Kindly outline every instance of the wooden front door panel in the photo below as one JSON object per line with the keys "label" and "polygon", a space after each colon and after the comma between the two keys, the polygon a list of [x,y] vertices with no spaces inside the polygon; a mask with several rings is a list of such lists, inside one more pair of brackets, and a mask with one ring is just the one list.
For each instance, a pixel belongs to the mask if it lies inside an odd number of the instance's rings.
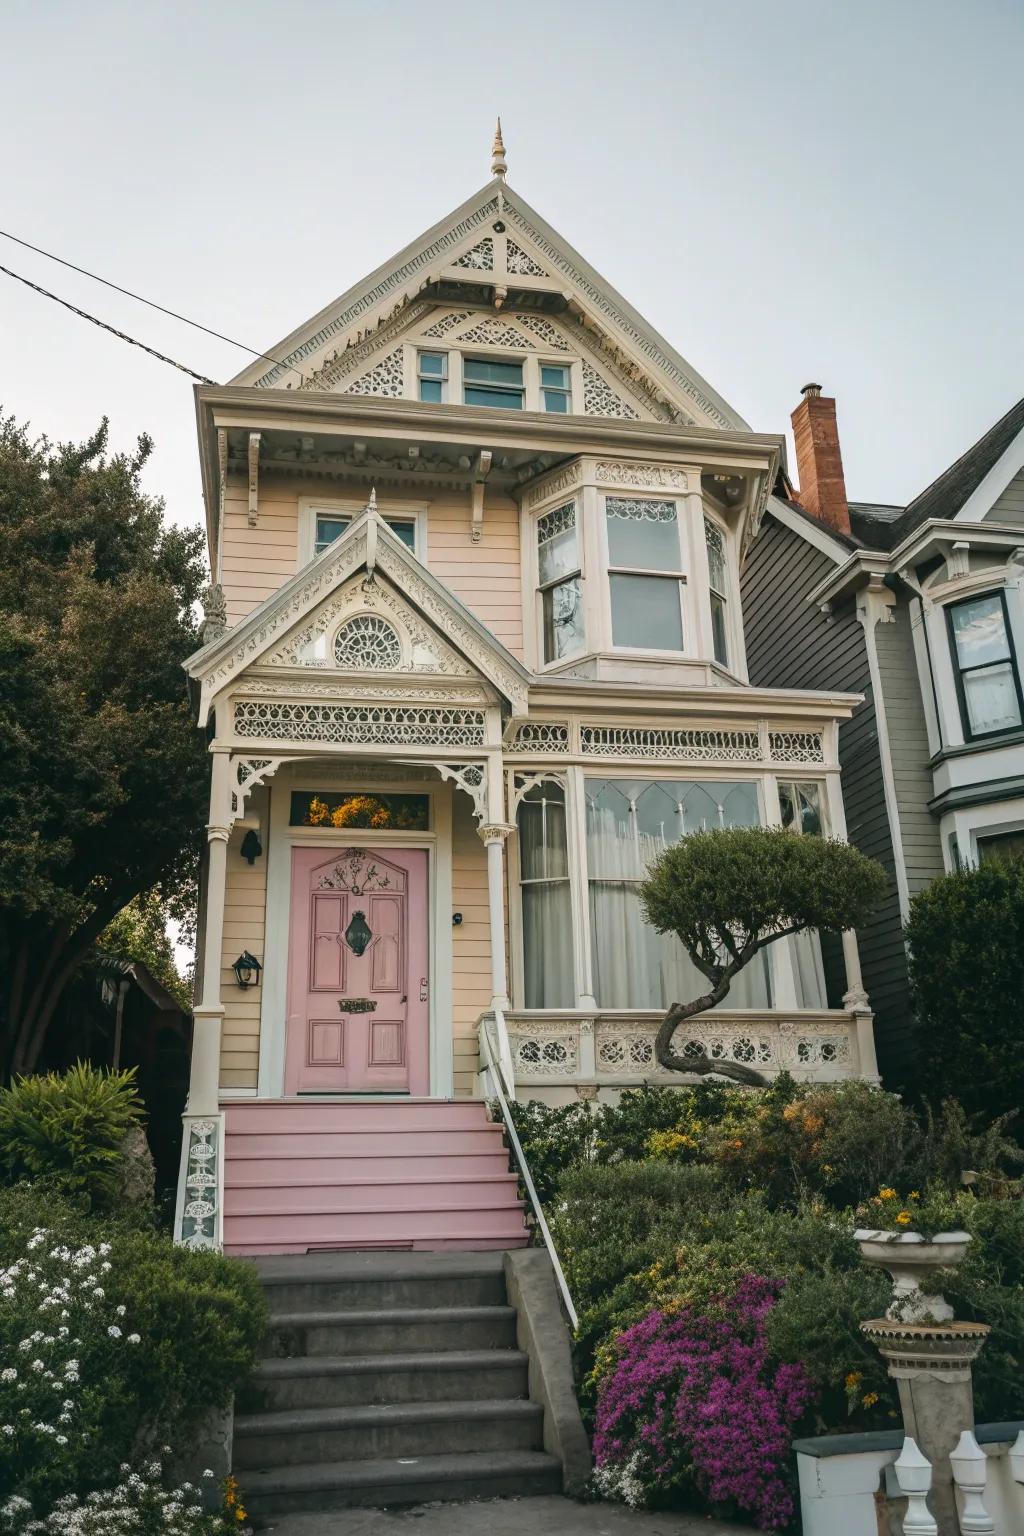
{"label": "wooden front door panel", "polygon": [[293,849],[285,1092],[393,1092],[425,1095],[429,1090],[426,851],[388,848],[384,857],[370,848],[299,848]]}

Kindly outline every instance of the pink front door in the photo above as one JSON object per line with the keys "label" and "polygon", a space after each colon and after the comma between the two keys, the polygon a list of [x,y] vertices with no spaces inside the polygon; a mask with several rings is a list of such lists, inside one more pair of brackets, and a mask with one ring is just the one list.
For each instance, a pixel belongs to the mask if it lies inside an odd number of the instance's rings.
{"label": "pink front door", "polygon": [[387,848],[386,858],[369,847],[329,848],[300,847],[293,850],[285,1092],[393,1092],[426,1095],[429,1090],[426,851]]}

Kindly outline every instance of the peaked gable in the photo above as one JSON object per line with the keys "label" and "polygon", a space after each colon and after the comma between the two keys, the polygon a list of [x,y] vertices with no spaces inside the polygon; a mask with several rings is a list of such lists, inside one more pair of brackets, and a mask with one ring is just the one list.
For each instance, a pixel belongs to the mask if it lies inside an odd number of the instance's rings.
{"label": "peaked gable", "polygon": [[517,713],[525,712],[529,674],[505,648],[419,561],[372,508],[349,526],[340,537],[239,624],[189,657],[185,670],[201,684],[199,723],[204,724],[215,696],[254,669],[286,669],[292,672],[372,677],[378,693],[384,685],[383,673],[401,679],[448,680],[454,685],[484,681]]}
{"label": "peaked gable", "polygon": [[[496,177],[454,212],[270,350],[281,362],[269,369],[259,360],[231,382],[254,387],[315,389],[332,388],[332,369],[352,378],[356,366],[382,370],[361,392],[402,393],[396,344],[399,333],[429,315],[433,306],[422,295],[429,285],[482,274],[493,279],[494,287],[554,284],[569,305],[556,332],[578,337],[595,378],[588,384],[592,402],[598,399],[599,381],[616,394],[607,374],[631,380],[661,409],[638,407],[627,390],[624,401],[638,418],[677,420],[688,425],[744,430],[748,425],[674,349],[555,231],[521,198]],[[495,321],[517,336],[542,316],[508,310]],[[621,414],[616,410],[589,410],[589,414]],[[493,312],[476,311],[482,320]]]}

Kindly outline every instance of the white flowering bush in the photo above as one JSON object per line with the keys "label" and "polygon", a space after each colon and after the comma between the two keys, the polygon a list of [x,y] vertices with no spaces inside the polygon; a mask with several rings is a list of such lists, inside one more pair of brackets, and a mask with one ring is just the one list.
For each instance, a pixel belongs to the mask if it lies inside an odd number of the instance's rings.
{"label": "white flowering bush", "polygon": [[205,1513],[199,1487],[187,1482],[171,1488],[164,1486],[161,1461],[151,1460],[137,1473],[124,1463],[116,1486],[91,1493],[82,1499],[72,1494],[58,1500],[47,1515],[37,1518],[28,1499],[14,1494],[0,1506],[0,1532],[5,1536],[224,1536],[229,1529],[250,1536],[251,1529],[234,1518],[237,1505],[216,1513]]}
{"label": "white flowering bush", "polygon": [[180,1453],[191,1445],[207,1412],[226,1405],[255,1363],[262,1335],[264,1304],[254,1269],[219,1255],[187,1251],[156,1231],[77,1213],[54,1196],[27,1186],[0,1192],[0,1510],[13,1497],[26,1500],[34,1518],[47,1518],[57,1500],[120,1486],[122,1463],[138,1466],[166,1441]]}

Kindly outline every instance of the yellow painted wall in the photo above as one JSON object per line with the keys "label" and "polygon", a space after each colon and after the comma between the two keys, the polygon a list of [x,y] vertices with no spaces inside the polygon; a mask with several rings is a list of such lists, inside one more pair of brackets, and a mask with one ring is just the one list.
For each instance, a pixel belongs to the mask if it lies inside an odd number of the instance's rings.
{"label": "yellow painted wall", "polygon": [[477,832],[471,805],[465,794],[457,793],[453,796],[452,901],[453,911],[462,913],[462,924],[452,929],[453,955],[453,1029],[454,1081],[456,1094],[473,1094],[478,1064],[477,1020],[490,1005],[491,983],[486,850]]}
{"label": "yellow painted wall", "polygon": [[[258,858],[251,868],[239,853],[245,830],[235,826],[228,847],[221,982],[221,995],[225,1010],[222,1026],[221,1057],[221,1087],[256,1089],[257,1083],[262,987],[239,989],[231,966],[245,948],[262,960],[265,954],[266,856]],[[262,810],[266,792],[258,789],[253,797]]]}
{"label": "yellow painted wall", "polygon": [[[471,514],[468,494],[426,492],[429,499],[427,567],[516,655],[522,656],[523,637],[518,508],[511,498],[493,496],[486,501],[481,542],[471,543]],[[330,501],[333,489],[321,481],[310,483],[263,478],[260,487],[258,525],[249,527],[247,486],[242,479],[231,479],[225,495],[222,565],[222,582],[227,600],[229,624],[236,624],[296,572],[298,561],[298,497],[311,494]],[[352,499],[351,487],[333,488],[336,497]],[[382,499],[392,505],[385,492]]]}

